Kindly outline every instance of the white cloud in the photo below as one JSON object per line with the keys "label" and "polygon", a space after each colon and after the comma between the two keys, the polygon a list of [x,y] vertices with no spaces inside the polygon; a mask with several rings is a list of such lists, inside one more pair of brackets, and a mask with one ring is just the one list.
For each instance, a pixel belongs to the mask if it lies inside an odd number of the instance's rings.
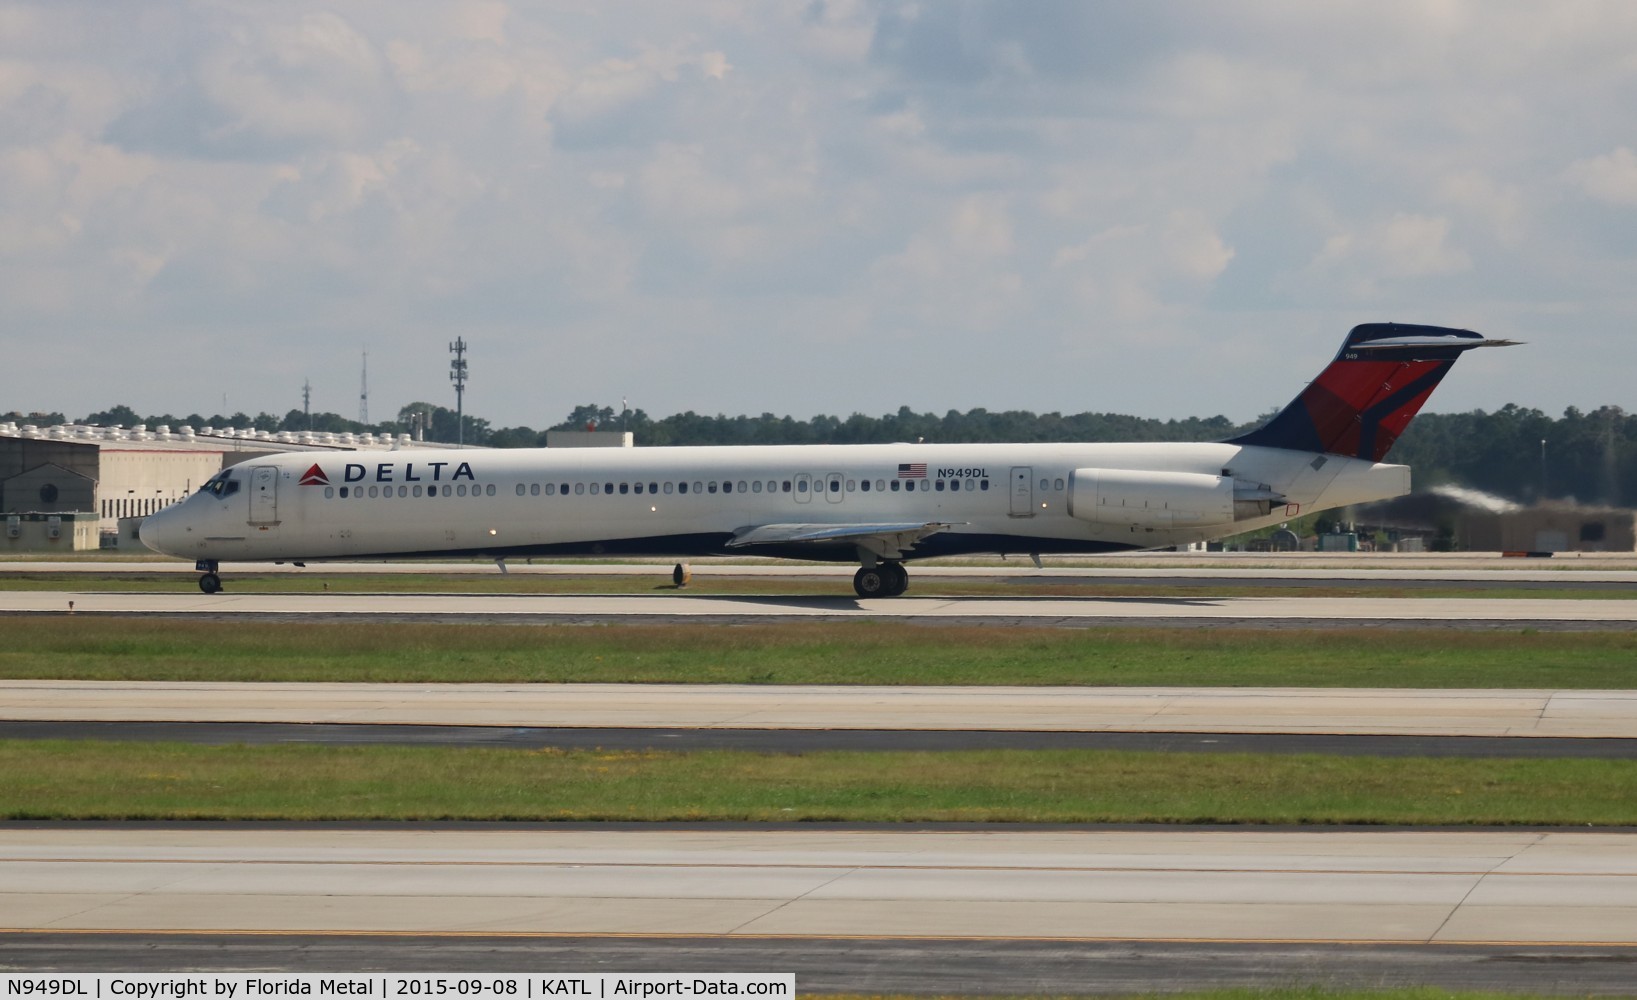
{"label": "white cloud", "polygon": [[1577,161],[1564,171],[1565,178],[1576,185],[1587,195],[1597,200],[1616,205],[1637,205],[1637,155],[1629,147],[1621,146],[1607,154]]}

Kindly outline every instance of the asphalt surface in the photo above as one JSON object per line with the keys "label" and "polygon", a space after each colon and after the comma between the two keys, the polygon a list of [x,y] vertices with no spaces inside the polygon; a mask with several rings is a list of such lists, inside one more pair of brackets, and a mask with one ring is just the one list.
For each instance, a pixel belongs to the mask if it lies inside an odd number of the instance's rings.
{"label": "asphalt surface", "polygon": [[1233,733],[858,730],[686,729],[332,724],[0,721],[0,739],[168,741],[208,745],[382,745],[636,751],[740,750],[760,753],[795,754],[831,751],[1082,750],[1217,753],[1298,754],[1398,757],[1637,759],[1637,739]]}
{"label": "asphalt surface", "polygon": [[662,937],[153,934],[43,932],[0,935],[0,970],[104,972],[236,971],[619,972],[794,972],[799,993],[895,993],[922,995],[1036,994],[1085,995],[1282,986],[1337,990],[1412,987],[1565,995],[1637,995],[1637,948],[1479,945],[1213,944],[1181,942],[1077,942],[907,939]]}
{"label": "asphalt surface", "polygon": [[398,593],[394,594],[324,593],[237,594],[230,589],[223,593],[0,590],[0,614],[34,614],[65,621],[94,616],[164,616],[179,620],[340,621],[427,621],[565,624],[611,623],[770,624],[794,621],[885,620],[916,623],[1104,627],[1108,626],[1310,628],[1434,627],[1439,628],[1637,630],[1637,601],[1601,598],[1357,597],[1308,596],[1295,591],[1257,596],[1126,597],[1062,596],[935,597],[911,593],[901,598],[864,600],[840,595],[778,596],[704,595],[690,592],[608,595]]}

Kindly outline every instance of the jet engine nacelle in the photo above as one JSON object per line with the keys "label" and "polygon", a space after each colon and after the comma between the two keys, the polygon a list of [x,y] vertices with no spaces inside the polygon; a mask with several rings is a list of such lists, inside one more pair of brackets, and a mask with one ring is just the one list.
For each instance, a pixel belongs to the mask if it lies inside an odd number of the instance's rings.
{"label": "jet engine nacelle", "polygon": [[1234,522],[1236,482],[1232,477],[1192,473],[1085,468],[1074,470],[1070,478],[1068,512],[1074,517],[1094,523],[1159,528],[1208,526]]}

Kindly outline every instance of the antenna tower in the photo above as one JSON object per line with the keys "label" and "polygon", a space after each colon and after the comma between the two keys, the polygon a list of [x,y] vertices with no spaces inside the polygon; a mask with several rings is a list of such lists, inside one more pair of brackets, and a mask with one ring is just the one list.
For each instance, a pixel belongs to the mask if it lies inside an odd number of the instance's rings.
{"label": "antenna tower", "polygon": [[362,354],[361,386],[359,400],[359,424],[369,425],[368,410],[367,361],[368,354],[366,349]]}
{"label": "antenna tower", "polygon": [[457,447],[463,447],[464,422],[463,417],[463,398],[464,386],[468,376],[468,367],[464,355],[467,349],[467,345],[463,338],[457,337],[456,341],[450,344],[449,349],[456,357],[450,364],[450,379],[454,384],[457,397]]}
{"label": "antenna tower", "polygon": [[304,379],[302,394],[303,394],[303,410],[305,418],[306,430],[312,431],[312,420],[310,406],[310,398],[311,392],[310,379]]}

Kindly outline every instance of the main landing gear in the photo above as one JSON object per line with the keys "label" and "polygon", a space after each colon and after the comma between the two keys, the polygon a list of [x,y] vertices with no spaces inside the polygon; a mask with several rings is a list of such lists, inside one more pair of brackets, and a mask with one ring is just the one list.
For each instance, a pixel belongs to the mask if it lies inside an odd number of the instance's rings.
{"label": "main landing gear", "polygon": [[199,581],[199,587],[205,594],[213,594],[222,591],[222,582],[218,572],[219,566],[216,560],[201,560],[196,562],[196,569],[204,572]]}
{"label": "main landing gear", "polygon": [[909,581],[907,572],[899,562],[880,562],[872,567],[862,567],[855,574],[853,585],[859,598],[894,597],[902,595],[908,589]]}

